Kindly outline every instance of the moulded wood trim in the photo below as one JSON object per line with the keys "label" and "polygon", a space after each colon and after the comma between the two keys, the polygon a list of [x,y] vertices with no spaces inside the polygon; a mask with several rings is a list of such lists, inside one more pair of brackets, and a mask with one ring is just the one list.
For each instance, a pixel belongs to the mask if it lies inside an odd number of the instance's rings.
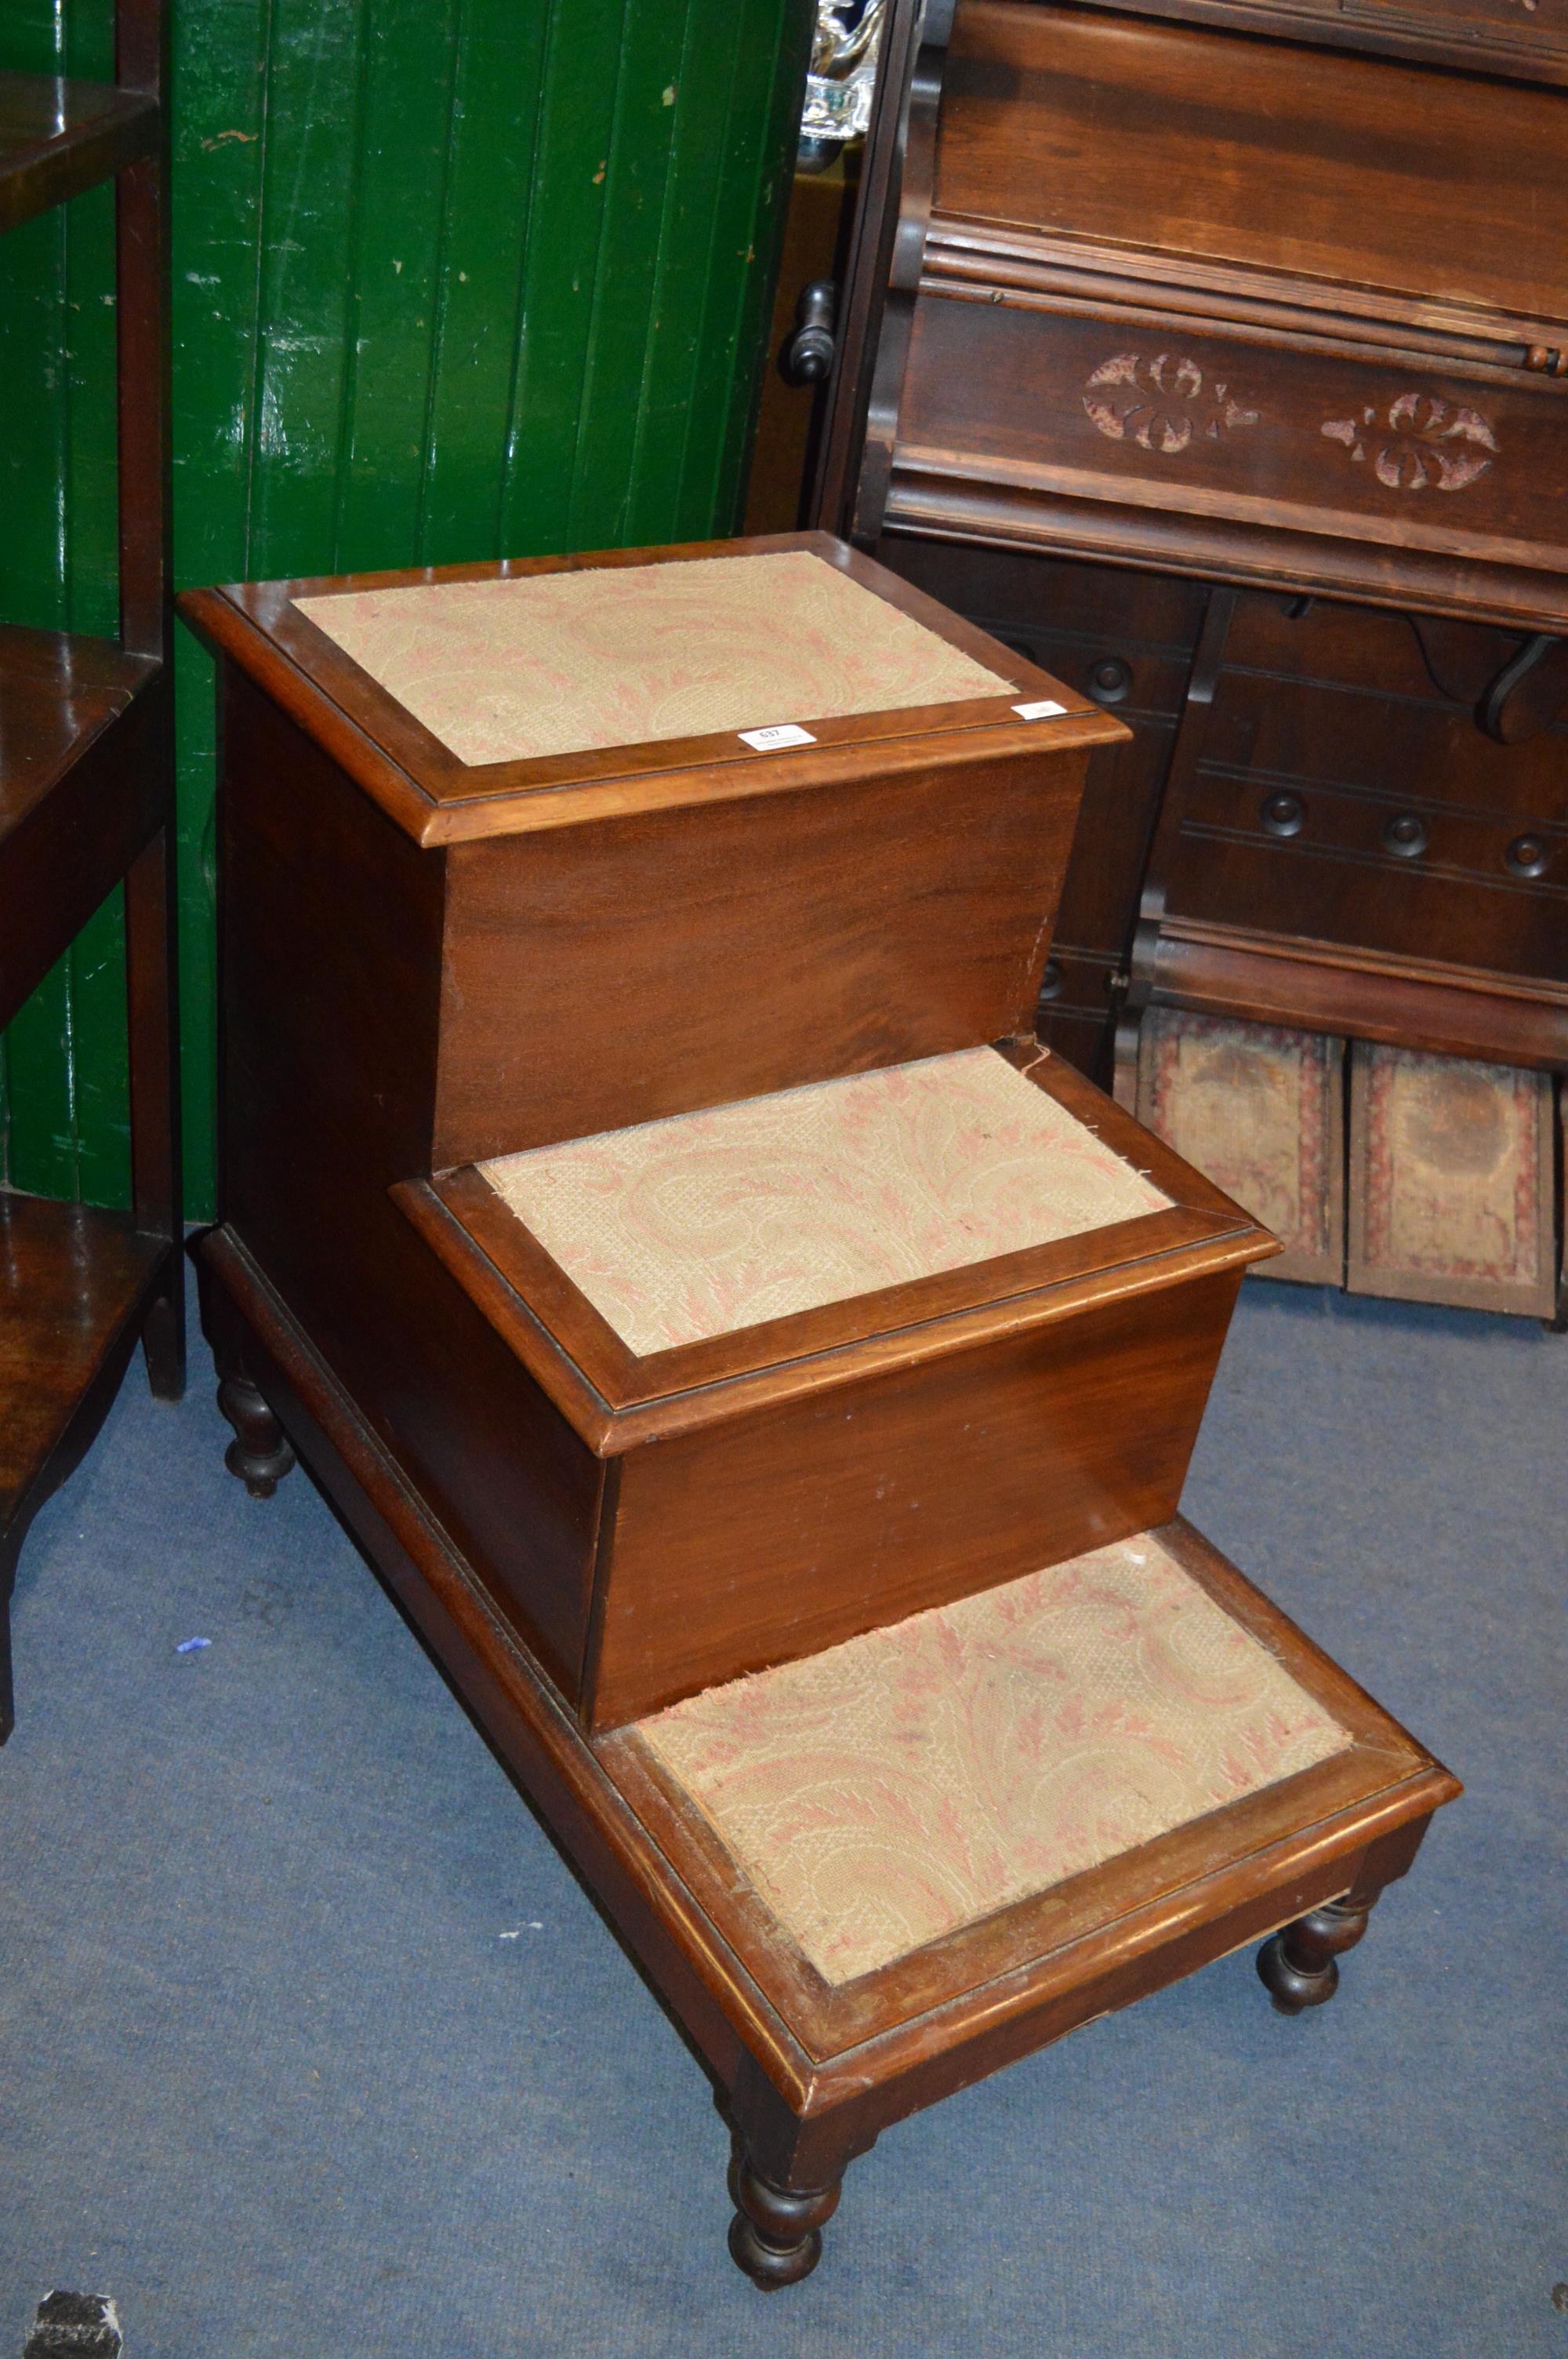
{"label": "moulded wood trim", "polygon": [[897,473],[886,518],[887,531],[1008,549],[1036,548],[1100,564],[1195,577],[1202,580],[1352,599],[1358,603],[1568,634],[1568,575],[1434,556],[1348,538],[1319,538],[1307,530],[1124,503],[1119,497],[1081,497],[1038,486],[938,468],[933,454],[930,473]]}
{"label": "moulded wood trim", "polygon": [[601,1455],[896,1366],[913,1364],[1111,1301],[1270,1256],[1278,1244],[1247,1213],[1065,1062],[1033,1043],[1009,1043],[1000,1053],[1173,1200],[1170,1209],[647,1356],[634,1353],[474,1167],[395,1186],[392,1198],[587,1441]]}
{"label": "moulded wood trim", "polygon": [[613,1410],[477,1241],[467,1223],[429,1180],[411,1180],[395,1184],[389,1191],[392,1201],[569,1423],[596,1454],[606,1455],[618,1429]]}
{"label": "moulded wood trim", "polygon": [[1369,511],[1320,507],[1282,495],[1248,495],[1183,483],[1173,477],[1158,481],[991,453],[952,450],[900,441],[894,477],[932,475],[1060,496],[1066,499],[1276,529],[1298,530],[1314,538],[1369,543],[1396,551],[1422,552],[1454,560],[1530,568],[1552,577],[1568,571],[1568,550],[1501,535],[1441,527],[1430,527]]}
{"label": "moulded wood trim", "polygon": [[1110,330],[1145,329],[1162,336],[1203,337],[1288,355],[1319,352],[1344,362],[1464,375],[1468,380],[1512,390],[1549,390],[1561,380],[1526,372],[1522,362],[1501,357],[1511,346],[1409,326],[1379,338],[1365,321],[1303,311],[1298,314],[1260,299],[1245,302],[1184,289],[1179,296],[1140,281],[1120,283],[1064,267],[1049,271],[1044,266],[1027,275],[1019,270],[1002,283],[982,277],[977,269],[923,279],[920,294],[931,299],[984,305],[1052,320],[1100,321]]}
{"label": "moulded wood trim", "polygon": [[[1239,1228],[1186,1211],[1148,1216],[1151,1223],[1181,1223],[1194,1234],[1190,1242],[1167,1244],[1121,1265],[882,1333],[802,1353],[800,1356],[640,1401],[610,1401],[553,1334],[519,1288],[528,1278],[514,1264],[515,1236],[502,1240],[507,1264],[495,1262],[469,1224],[466,1190],[451,1190],[444,1180],[398,1182],[390,1192],[395,1202],[597,1455],[613,1455],[645,1442],[695,1430],[762,1406],[781,1405],[808,1392],[830,1389],[952,1352],[975,1349],[1011,1334],[1269,1257],[1279,1249],[1275,1241],[1252,1223]],[[501,1205],[502,1216],[514,1231],[522,1225]]]}
{"label": "moulded wood trim", "polygon": [[1476,26],[1467,36],[1456,30],[1445,38],[1431,21],[1420,22],[1419,0],[1414,0],[1405,20],[1390,22],[1329,8],[1289,5],[1286,0],[1084,0],[1084,4],[1128,13],[1208,24],[1270,38],[1349,49],[1552,85],[1568,82],[1568,45],[1554,49],[1540,38],[1512,37],[1505,25]]}
{"label": "moulded wood trim", "polygon": [[[1062,280],[1070,287],[1105,280],[1112,305],[1145,303],[1160,315],[1173,312],[1173,289],[1213,299],[1212,316],[1238,332],[1249,316],[1334,342],[1366,342],[1368,357],[1381,358],[1410,332],[1424,332],[1440,347],[1475,347],[1476,358],[1503,368],[1506,382],[1524,373],[1524,348],[1562,336],[1568,313],[1516,313],[1466,299],[1444,299],[1356,281],[1316,279],[1263,265],[1208,259],[1187,249],[1113,243],[1055,227],[1036,229],[938,212],[934,217],[925,252],[922,291],[962,298],[972,280],[979,289],[1000,285],[1022,295],[1048,292]],[[1520,347],[1511,366],[1497,361],[1498,345]],[[1109,290],[1126,286],[1125,299]]]}
{"label": "moulded wood trim", "polygon": [[[839,784],[851,779],[1117,742],[1126,730],[1112,715],[945,609],[911,584],[827,534],[814,532],[578,556],[249,583],[187,593],[180,607],[194,628],[243,665],[405,829],[426,846],[562,825],[626,812]],[[815,554],[1010,682],[1002,695],[823,720],[805,712],[817,741],[809,747],[769,755],[741,746],[734,731],[485,766],[465,765],[297,608],[299,597],[452,582],[523,579],[547,573],[793,550]],[[1062,716],[1033,723],[1017,718],[1013,701],[1049,699],[1066,707]]]}
{"label": "moulded wood trim", "polygon": [[476,1169],[470,1167],[433,1182],[435,1193],[614,1411],[651,1405],[694,1390],[766,1372],[875,1337],[884,1337],[1196,1245],[1257,1227],[1247,1220],[1179,1205],[1084,1233],[644,1355],[629,1346]]}
{"label": "moulded wood trim", "polygon": [[1400,961],[1374,951],[1281,937],[1253,936],[1211,925],[1166,918],[1154,953],[1155,1004],[1464,1056],[1476,1056],[1537,1069],[1568,1070],[1568,986]]}
{"label": "moulded wood trim", "polygon": [[319,689],[306,672],[261,632],[223,588],[188,590],[176,600],[178,611],[190,628],[218,657],[232,660],[416,842],[424,842],[436,806],[432,799]]}

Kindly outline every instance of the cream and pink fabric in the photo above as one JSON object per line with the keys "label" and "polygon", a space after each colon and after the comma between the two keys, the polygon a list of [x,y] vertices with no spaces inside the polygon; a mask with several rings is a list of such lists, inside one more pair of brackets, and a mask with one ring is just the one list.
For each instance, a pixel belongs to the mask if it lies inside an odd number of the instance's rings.
{"label": "cream and pink fabric", "polygon": [[1553,1306],[1551,1076],[1501,1066],[1359,1042],[1354,1049],[1357,1147],[1352,1176],[1356,1212],[1352,1284],[1358,1290],[1421,1295],[1549,1315]]}
{"label": "cream and pink fabric", "polygon": [[1163,1210],[1170,1200],[996,1051],[979,1048],[522,1153],[480,1166],[484,1177],[633,1351],[643,1356]]}
{"label": "cream and pink fabric", "polygon": [[483,581],[327,593],[297,601],[299,610],[465,764],[478,765],[1007,694],[1011,685],[810,551],[787,551]]}
{"label": "cream and pink fabric", "polygon": [[1352,1738],[1147,1533],[789,1664],[708,1690],[636,1724],[641,1741],[709,1822],[728,1853],[812,1964],[830,1984],[843,1984],[1345,1750]]}
{"label": "cream and pink fabric", "polygon": [[1270,1027],[1155,1007],[1143,1016],[1139,1040],[1138,1116],[1282,1242],[1285,1254],[1259,1266],[1259,1275],[1340,1283],[1344,1266],[1343,1040],[1292,1028]]}

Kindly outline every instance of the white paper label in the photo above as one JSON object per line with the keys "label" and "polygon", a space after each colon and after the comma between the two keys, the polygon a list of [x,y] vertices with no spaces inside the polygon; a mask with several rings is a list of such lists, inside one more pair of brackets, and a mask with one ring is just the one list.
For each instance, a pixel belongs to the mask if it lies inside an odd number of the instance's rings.
{"label": "white paper label", "polygon": [[817,742],[811,733],[795,724],[777,724],[771,726],[738,733],[743,742],[759,751],[770,751],[814,744]]}
{"label": "white paper label", "polygon": [[1016,704],[1012,709],[1019,717],[1027,721],[1033,721],[1065,714],[1067,708],[1058,701],[1048,700]]}

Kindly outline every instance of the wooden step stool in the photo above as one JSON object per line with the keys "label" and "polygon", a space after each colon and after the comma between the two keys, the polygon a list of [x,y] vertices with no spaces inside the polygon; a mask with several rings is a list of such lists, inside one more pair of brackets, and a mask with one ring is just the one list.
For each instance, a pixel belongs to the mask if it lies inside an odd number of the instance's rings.
{"label": "wooden step stool", "polygon": [[222,657],[223,1223],[203,1244],[204,1303],[238,1474],[265,1496],[300,1451],[708,2064],[735,2136],[733,2256],[764,2287],[808,2273],[846,2166],[891,2121],[1248,1940],[1286,2012],[1325,1999],[1379,1889],[1402,1872],[1454,1781],[1175,1515],[1240,1275],[1275,1244],[1250,1218],[1033,1039],[1033,1009],[1087,753],[1120,725],[860,556],[816,536],[193,593],[185,611]]}

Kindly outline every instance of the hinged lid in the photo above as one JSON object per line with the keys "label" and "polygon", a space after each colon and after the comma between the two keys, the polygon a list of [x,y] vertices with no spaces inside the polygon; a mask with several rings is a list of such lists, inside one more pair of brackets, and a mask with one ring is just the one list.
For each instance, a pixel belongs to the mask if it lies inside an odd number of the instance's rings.
{"label": "hinged lid", "polygon": [[188,615],[320,740],[408,832],[425,843],[523,832],[628,810],[824,784],[842,777],[1110,740],[1122,732],[1094,706],[828,535],[805,534],[666,549],[245,585],[191,595]]}

